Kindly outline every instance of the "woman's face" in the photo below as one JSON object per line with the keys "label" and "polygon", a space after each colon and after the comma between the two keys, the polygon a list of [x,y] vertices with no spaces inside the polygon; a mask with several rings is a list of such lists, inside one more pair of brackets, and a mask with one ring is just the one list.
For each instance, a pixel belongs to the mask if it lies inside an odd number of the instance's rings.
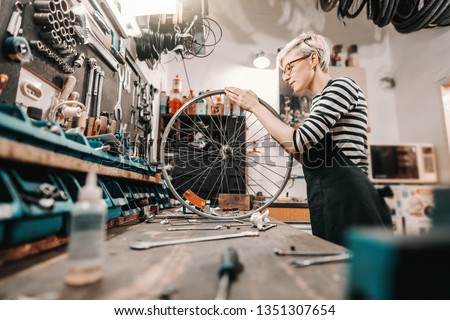
{"label": "woman's face", "polygon": [[305,90],[310,88],[310,84],[312,80],[313,73],[309,66],[309,56],[301,56],[297,53],[293,52],[289,52],[281,61],[282,73],[282,79],[291,86],[294,92],[299,93],[303,92]]}

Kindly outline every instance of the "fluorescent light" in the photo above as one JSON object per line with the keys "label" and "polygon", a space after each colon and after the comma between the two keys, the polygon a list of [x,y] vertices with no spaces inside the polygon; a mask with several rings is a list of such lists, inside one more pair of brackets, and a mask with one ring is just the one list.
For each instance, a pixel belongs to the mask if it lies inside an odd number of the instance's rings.
{"label": "fluorescent light", "polygon": [[121,0],[122,10],[124,12],[129,16],[144,16],[162,14],[176,14],[176,0]]}
{"label": "fluorescent light", "polygon": [[265,55],[263,51],[260,51],[256,56],[253,62],[253,64],[256,68],[263,69],[268,68],[270,65],[270,61]]}

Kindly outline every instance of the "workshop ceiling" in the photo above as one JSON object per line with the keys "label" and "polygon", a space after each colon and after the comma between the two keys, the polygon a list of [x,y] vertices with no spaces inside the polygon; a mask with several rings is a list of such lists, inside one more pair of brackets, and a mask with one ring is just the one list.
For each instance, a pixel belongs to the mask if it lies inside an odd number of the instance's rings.
{"label": "workshop ceiling", "polygon": [[[274,39],[283,44],[302,32],[311,32],[323,34],[333,42],[348,45],[355,43],[362,45],[380,41],[382,29],[375,26],[372,21],[367,20],[364,10],[356,19],[346,19],[346,27],[338,20],[336,8],[326,13],[316,7],[317,0],[231,0],[224,1],[220,0],[208,0],[210,17],[219,21],[225,33],[234,38],[234,41],[240,44],[252,44],[261,46],[265,51],[270,48],[264,48],[264,43],[273,43]],[[265,41],[270,39],[273,41]]]}

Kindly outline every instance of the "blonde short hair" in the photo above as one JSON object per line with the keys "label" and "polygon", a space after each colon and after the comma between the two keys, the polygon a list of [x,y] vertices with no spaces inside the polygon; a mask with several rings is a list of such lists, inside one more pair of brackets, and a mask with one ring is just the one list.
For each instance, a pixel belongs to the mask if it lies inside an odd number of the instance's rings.
{"label": "blonde short hair", "polygon": [[294,52],[302,56],[306,57],[316,51],[318,57],[320,69],[325,72],[328,72],[328,68],[330,61],[330,50],[326,38],[320,35],[314,34],[303,33],[298,36],[292,40],[279,52],[277,56],[277,65],[281,68],[281,61],[289,52]]}

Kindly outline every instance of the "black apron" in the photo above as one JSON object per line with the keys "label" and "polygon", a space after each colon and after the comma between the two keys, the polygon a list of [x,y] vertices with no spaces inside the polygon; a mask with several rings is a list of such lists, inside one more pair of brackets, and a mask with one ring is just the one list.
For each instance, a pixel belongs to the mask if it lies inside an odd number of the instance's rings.
{"label": "black apron", "polygon": [[333,143],[331,133],[329,133],[317,144],[301,155],[301,161],[307,186],[308,205],[310,213],[312,231],[314,235],[334,243],[342,245],[345,239],[345,233],[349,228],[357,226],[380,226],[392,230],[392,221],[390,213],[385,201],[379,194],[364,172],[347,157],[339,147]]}

